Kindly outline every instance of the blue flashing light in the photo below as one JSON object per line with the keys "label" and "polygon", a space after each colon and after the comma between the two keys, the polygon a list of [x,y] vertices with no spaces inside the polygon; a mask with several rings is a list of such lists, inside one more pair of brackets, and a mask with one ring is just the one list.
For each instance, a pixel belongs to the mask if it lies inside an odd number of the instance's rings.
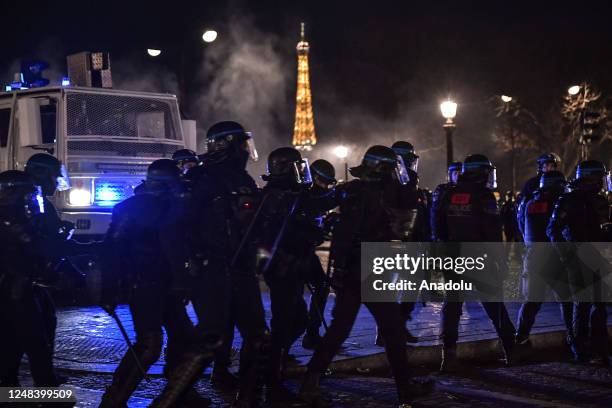
{"label": "blue flashing light", "polygon": [[61,83],[62,86],[70,86],[70,81],[69,77],[63,77]]}
{"label": "blue flashing light", "polygon": [[133,195],[133,188],[130,183],[124,180],[105,180],[103,181],[96,181],[95,184],[94,201],[95,205],[103,207],[111,207]]}
{"label": "blue flashing light", "polygon": [[12,86],[10,85],[6,85],[5,87],[5,91],[7,92],[11,92],[12,90]]}

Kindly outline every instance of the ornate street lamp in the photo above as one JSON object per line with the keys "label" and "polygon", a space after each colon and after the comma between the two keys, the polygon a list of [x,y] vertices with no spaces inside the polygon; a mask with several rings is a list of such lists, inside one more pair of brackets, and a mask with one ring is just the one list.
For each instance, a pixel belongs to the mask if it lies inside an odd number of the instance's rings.
{"label": "ornate street lamp", "polygon": [[446,134],[447,167],[453,162],[453,148],[452,135],[454,130],[456,126],[453,119],[455,118],[457,111],[457,103],[450,100],[441,103],[440,108],[442,115],[446,120],[443,126]]}

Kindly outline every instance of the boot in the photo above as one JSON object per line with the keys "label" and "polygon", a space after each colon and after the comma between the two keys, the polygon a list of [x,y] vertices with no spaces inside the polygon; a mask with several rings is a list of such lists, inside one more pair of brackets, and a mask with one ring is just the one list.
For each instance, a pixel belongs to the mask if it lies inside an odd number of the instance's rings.
{"label": "boot", "polygon": [[325,407],[329,405],[321,398],[320,390],[319,386],[320,374],[310,373],[307,372],[302,382],[298,395],[300,399],[308,404],[312,407]]}
{"label": "boot", "polygon": [[212,387],[221,391],[235,391],[239,386],[239,381],[237,377],[229,371],[229,369],[225,366],[219,366],[215,365],[212,372],[211,377],[211,383]]}
{"label": "boot", "polygon": [[442,372],[457,372],[460,368],[460,364],[457,358],[456,350],[456,346],[446,346],[442,348],[442,360],[440,370]]}
{"label": "boot", "polygon": [[137,365],[132,354],[128,353],[122,359],[114,374],[111,385],[107,387],[100,404],[99,408],[108,408],[127,407],[127,403],[131,395],[136,389],[143,378],[142,374]]}
{"label": "boot", "polygon": [[425,396],[431,394],[435,389],[435,380],[427,379],[422,381],[411,380],[408,385],[403,386],[401,390],[398,391],[399,397],[400,407],[405,406],[409,408],[414,400]]}
{"label": "boot", "polygon": [[266,394],[266,399],[268,403],[271,407],[276,407],[283,408],[297,404],[301,402],[297,395],[287,388],[281,381],[270,384],[268,384]]}

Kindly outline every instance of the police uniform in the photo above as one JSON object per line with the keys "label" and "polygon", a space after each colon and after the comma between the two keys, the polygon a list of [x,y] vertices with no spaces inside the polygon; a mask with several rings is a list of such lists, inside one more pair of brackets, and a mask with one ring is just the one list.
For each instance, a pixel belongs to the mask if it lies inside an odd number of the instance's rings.
{"label": "police uniform", "polygon": [[569,281],[575,303],[574,320],[574,336],[581,353],[589,336],[593,352],[607,360],[608,352],[607,311],[602,298],[603,284],[610,272],[606,262],[596,248],[589,243],[605,242],[607,239],[601,226],[610,221],[610,206],[605,196],[599,192],[602,188],[585,183],[582,179],[576,179],[573,184],[572,190],[561,195],[555,206],[547,231],[548,237],[557,247],[569,274]]}
{"label": "police uniform", "polygon": [[[553,186],[549,188],[541,188],[535,191],[533,198],[521,206],[518,220],[524,233],[524,240],[526,247],[523,268],[523,279],[527,301],[521,305],[518,315],[518,325],[516,337],[516,341],[520,344],[527,340],[537,314],[540,309],[548,288],[551,288],[560,304],[562,318],[566,326],[568,344],[573,345],[572,324],[572,299],[567,278],[567,272],[558,255],[549,242],[546,231],[555,204],[563,188]],[[562,181],[563,176],[559,173]]]}
{"label": "police uniform", "polygon": [[[185,289],[178,284],[185,281],[179,277],[186,261],[175,255],[181,251],[175,247],[183,245],[178,229],[185,225],[180,193],[168,186],[156,187],[149,179],[138,194],[116,205],[113,210],[112,220],[103,245],[106,251],[103,261],[103,303],[113,309],[124,293],[127,297],[136,336],[134,349],[145,372],[161,356],[163,341],[162,327],[169,338],[164,371],[166,377],[170,377],[181,361],[183,353],[191,347],[195,337],[194,327],[186,312],[184,301],[186,297]],[[143,376],[130,350],[124,356],[114,374],[112,383],[103,397],[101,407],[124,406],[143,378]],[[160,160],[152,165],[162,161],[169,168],[175,164],[169,160]],[[175,182],[178,187],[178,170],[175,166],[176,178]]]}

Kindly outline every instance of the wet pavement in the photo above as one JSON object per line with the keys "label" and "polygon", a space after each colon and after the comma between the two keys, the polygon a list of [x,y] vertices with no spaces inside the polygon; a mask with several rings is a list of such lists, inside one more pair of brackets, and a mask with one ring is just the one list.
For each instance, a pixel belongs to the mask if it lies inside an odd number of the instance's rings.
{"label": "wet pavement", "polygon": [[[58,309],[58,325],[56,347],[56,366],[73,370],[112,373],[126,350],[126,345],[114,321],[100,307],[76,307]],[[355,325],[341,352],[336,359],[362,356],[380,352],[384,350],[374,345],[375,333],[375,321],[364,306],[362,307]],[[420,339],[416,347],[439,344],[438,334],[441,303],[429,303],[426,307],[419,303],[407,327]],[[460,342],[497,338],[496,334],[481,306],[474,302],[466,302],[460,325]],[[564,330],[557,304],[545,304],[537,318],[533,333]],[[117,313],[133,340],[133,326],[127,305],[118,306]],[[302,348],[300,339],[291,350],[301,364],[306,363],[312,352]],[[152,374],[160,374],[163,363],[163,358],[150,369]],[[325,319],[330,323],[333,299],[329,300],[325,313]],[[263,296],[267,316],[269,320],[269,295],[264,291]],[[511,317],[516,316],[518,304],[507,304]],[[188,305],[188,312],[193,321],[197,321],[192,306]],[[239,348],[240,338],[238,332],[233,344],[235,348]],[[608,321],[612,324],[612,318]]]}

